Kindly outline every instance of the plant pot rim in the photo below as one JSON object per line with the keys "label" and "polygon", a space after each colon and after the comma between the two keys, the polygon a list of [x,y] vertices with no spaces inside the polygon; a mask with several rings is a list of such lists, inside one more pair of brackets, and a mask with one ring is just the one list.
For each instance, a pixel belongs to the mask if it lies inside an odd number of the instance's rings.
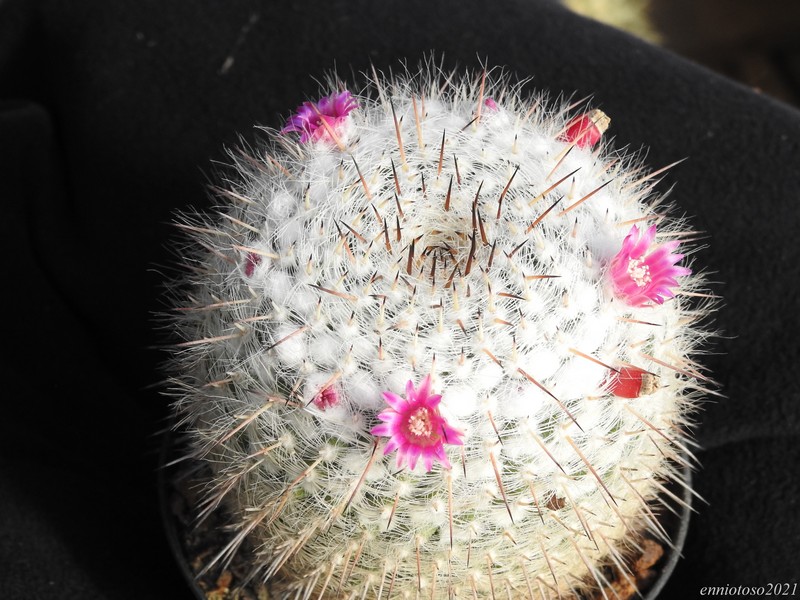
{"label": "plant pot rim", "polygon": [[[671,545],[664,545],[664,554],[653,568],[657,570],[657,575],[637,597],[642,600],[656,600],[670,578],[682,556],[682,552],[688,533],[692,508],[693,493],[691,488],[693,473],[684,450],[680,455],[683,460],[683,465],[680,469],[681,483],[670,482],[666,488],[679,499],[676,509],[678,514],[665,510],[660,516],[662,524],[670,535]],[[197,600],[208,600],[209,597],[199,584],[197,575],[192,569],[181,536],[187,529],[182,530],[172,509],[174,496],[179,493],[175,487],[175,479],[169,475],[175,474],[176,468],[169,463],[175,439],[173,432],[170,430],[165,433],[160,452],[158,480],[158,490],[162,521],[171,551],[192,593]]]}

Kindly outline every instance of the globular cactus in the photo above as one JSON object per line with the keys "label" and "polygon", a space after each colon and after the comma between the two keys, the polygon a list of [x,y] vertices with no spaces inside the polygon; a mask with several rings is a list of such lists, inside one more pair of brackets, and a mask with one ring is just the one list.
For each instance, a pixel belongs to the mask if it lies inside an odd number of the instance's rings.
{"label": "globular cactus", "polygon": [[653,189],[663,170],[648,172],[636,156],[613,150],[603,134],[610,122],[604,113],[541,94],[526,97],[504,74],[468,73],[461,77],[423,66],[418,74],[387,78],[377,76],[357,95],[333,79],[321,100],[303,104],[281,130],[266,130],[260,148],[230,153],[238,175],[218,188],[217,216],[183,216],[188,243],[180,249],[187,270],[176,290],[174,325],[182,338],[170,359],[175,411],[191,445],[187,458],[205,461],[214,472],[198,514],[221,510],[229,515],[230,538],[211,564],[225,564],[247,543],[251,568],[281,598],[551,598],[585,594],[607,586],[608,566],[627,572],[628,557],[644,531],[665,538],[657,517],[664,490],[686,462],[690,416],[709,382],[693,358],[709,335],[702,322],[714,303],[705,299],[703,277],[678,264],[677,246],[696,236]]}

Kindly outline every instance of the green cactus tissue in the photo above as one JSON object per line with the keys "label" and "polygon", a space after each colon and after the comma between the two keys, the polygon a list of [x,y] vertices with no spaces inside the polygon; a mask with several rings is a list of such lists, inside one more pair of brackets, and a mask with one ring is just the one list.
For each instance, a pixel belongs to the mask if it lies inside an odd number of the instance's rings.
{"label": "green cactus tissue", "polygon": [[678,479],[689,454],[687,427],[709,380],[695,360],[709,334],[702,323],[715,305],[686,255],[697,235],[654,188],[664,170],[649,171],[636,155],[613,149],[606,133],[611,120],[602,111],[539,92],[523,95],[524,85],[492,72],[445,73],[427,66],[414,75],[372,77],[362,91],[352,91],[334,78],[318,100],[303,102],[280,130],[263,129],[258,147],[229,153],[236,173],[217,187],[214,213],[183,215],[178,224],[186,234],[180,249],[184,275],[173,287],[171,323],[180,338],[168,360],[174,413],[189,446],[184,458],[205,463],[213,474],[197,508],[200,518],[218,510],[227,515],[226,542],[208,565],[222,567],[245,548],[251,573],[269,583],[277,598],[554,598],[596,593],[608,585],[609,567],[629,573],[629,558],[644,531],[667,541],[658,519],[668,481]]}

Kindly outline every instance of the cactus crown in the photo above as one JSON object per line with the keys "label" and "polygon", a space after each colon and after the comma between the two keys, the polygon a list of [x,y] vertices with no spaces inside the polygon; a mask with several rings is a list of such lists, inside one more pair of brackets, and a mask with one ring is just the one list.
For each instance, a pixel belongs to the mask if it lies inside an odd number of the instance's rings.
{"label": "cactus crown", "polygon": [[692,409],[708,382],[692,357],[708,335],[699,323],[712,306],[688,302],[700,295],[703,277],[678,264],[685,256],[674,252],[690,233],[653,189],[659,171],[650,174],[635,157],[612,149],[602,136],[610,121],[604,114],[540,94],[526,97],[504,75],[443,73],[424,66],[417,75],[373,79],[364,91],[353,95],[335,80],[321,101],[304,103],[281,131],[267,130],[262,148],[231,154],[238,176],[218,189],[219,217],[183,215],[180,225],[191,241],[180,251],[187,269],[173,322],[183,339],[172,356],[174,407],[191,443],[190,457],[205,459],[214,471],[200,516],[225,505],[234,532],[214,563],[229,561],[246,539],[252,547],[252,568],[286,598],[556,597],[604,587],[607,564],[625,569],[626,556],[643,530],[664,537],[655,516],[661,489],[680,469]]}

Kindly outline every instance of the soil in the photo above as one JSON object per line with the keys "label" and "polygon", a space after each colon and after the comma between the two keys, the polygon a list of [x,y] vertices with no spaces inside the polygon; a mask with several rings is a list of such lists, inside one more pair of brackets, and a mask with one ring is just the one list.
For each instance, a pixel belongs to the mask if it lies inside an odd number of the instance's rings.
{"label": "soil", "polygon": [[[193,581],[198,599],[211,600],[270,600],[269,585],[252,576],[242,557],[247,555],[247,549],[243,548],[224,569],[209,569],[206,573],[201,573],[210,560],[229,540],[221,511],[213,511],[202,523],[193,524],[192,507],[198,505],[201,478],[196,474],[192,477],[164,478],[163,484],[165,497],[166,525],[171,536],[177,558],[182,564],[188,581]],[[612,599],[629,600],[637,596],[636,586],[642,595],[646,594],[656,580],[666,561],[667,554],[663,545],[655,540],[645,537],[639,542],[643,552],[635,557],[630,574],[627,578],[616,568],[611,569],[605,574],[610,585],[588,600]],[[632,584],[631,579],[635,580],[636,588]]]}
{"label": "soil", "polygon": [[198,506],[201,477],[181,477],[164,481],[168,514],[167,525],[177,558],[184,570],[188,581],[194,582],[196,596],[210,600],[268,600],[270,596],[268,586],[252,577],[241,556],[247,552],[239,551],[224,569],[213,569],[203,572],[204,567],[227,542],[226,524],[220,511],[212,511],[204,521],[195,524],[192,507]]}

